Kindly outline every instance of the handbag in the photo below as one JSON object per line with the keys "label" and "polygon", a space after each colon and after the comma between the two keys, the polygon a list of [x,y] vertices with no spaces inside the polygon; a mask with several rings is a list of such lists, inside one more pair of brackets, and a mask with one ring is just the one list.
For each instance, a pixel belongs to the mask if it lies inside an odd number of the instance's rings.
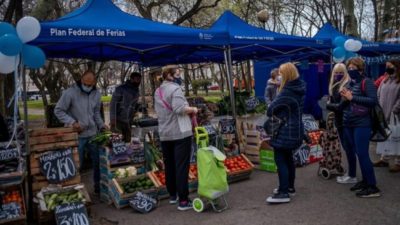
{"label": "handbag", "polygon": [[362,117],[368,115],[370,111],[369,108],[361,105],[359,104],[353,103],[352,102],[351,107],[352,114],[357,116]]}
{"label": "handbag", "polygon": [[372,108],[371,113],[371,130],[372,130],[371,134],[370,141],[375,142],[383,142],[387,140],[391,134],[392,132],[386,120],[384,115],[383,110],[379,104],[377,104]]}
{"label": "handbag", "polygon": [[264,124],[264,129],[266,132],[266,134],[272,137],[276,137],[279,133],[280,128],[285,124],[285,120],[279,118],[275,116],[271,116],[273,117],[268,117]]}

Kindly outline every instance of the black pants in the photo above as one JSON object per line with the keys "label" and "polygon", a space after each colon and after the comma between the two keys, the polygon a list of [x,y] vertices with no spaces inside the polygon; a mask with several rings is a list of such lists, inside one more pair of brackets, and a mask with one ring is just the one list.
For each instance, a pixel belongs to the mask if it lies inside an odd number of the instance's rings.
{"label": "black pants", "polygon": [[189,193],[188,180],[189,169],[192,137],[191,136],[186,138],[178,140],[172,141],[162,141],[161,144],[165,164],[166,182],[167,189],[171,197],[178,195],[180,201],[187,201]]}
{"label": "black pants", "polygon": [[124,142],[129,143],[131,142],[131,125],[128,123],[117,121],[116,126],[117,130],[123,135],[123,138]]}
{"label": "black pants", "polygon": [[275,161],[277,165],[278,170],[279,184],[279,192],[287,194],[289,188],[293,188],[294,190],[295,172],[295,166],[293,158],[293,151],[289,150],[277,149],[275,149],[274,154]]}

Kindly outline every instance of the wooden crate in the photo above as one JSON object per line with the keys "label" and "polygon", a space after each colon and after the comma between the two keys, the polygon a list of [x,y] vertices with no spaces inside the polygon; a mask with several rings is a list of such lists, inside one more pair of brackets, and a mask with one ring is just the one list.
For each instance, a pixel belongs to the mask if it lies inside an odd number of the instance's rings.
{"label": "wooden crate", "polygon": [[15,225],[26,224],[26,214],[27,212],[25,200],[23,189],[21,185],[17,185],[13,186],[9,186],[4,188],[1,188],[2,191],[18,191],[22,198],[22,210],[24,214],[17,218],[2,220],[0,220],[0,224]]}
{"label": "wooden crate", "polygon": [[[41,181],[37,182],[33,182],[32,185],[32,190],[34,193],[38,192],[43,188],[49,186],[49,183],[46,181]],[[81,183],[81,177],[82,176],[78,175],[72,179],[59,184],[57,185],[62,185],[60,186],[65,187]]]}
{"label": "wooden crate", "polygon": [[232,183],[244,180],[249,179],[251,174],[252,174],[254,167],[254,165],[245,154],[242,153],[241,156],[250,166],[251,167],[247,169],[234,172],[228,172],[228,183]]}
{"label": "wooden crate", "polygon": [[154,181],[149,175],[148,173],[132,177],[121,179],[112,179],[111,183],[110,184],[110,192],[111,198],[116,208],[120,209],[129,206],[129,200],[134,196],[136,192],[130,193],[125,193],[123,189],[120,184],[122,184],[126,182],[135,181],[140,178],[144,177],[148,177],[153,183],[154,187],[149,189],[140,191],[141,192],[149,195],[155,198],[157,198],[158,193],[158,189]]}
{"label": "wooden crate", "polygon": [[244,151],[245,154],[251,162],[258,164],[259,162],[259,154],[261,142],[260,138],[260,134],[259,131],[255,130],[246,130],[245,133],[246,139],[246,143]]}
{"label": "wooden crate", "polygon": [[31,152],[40,152],[58,149],[61,148],[74,147],[78,146],[78,133],[74,132],[72,128],[43,128],[39,129],[29,130],[30,137],[29,142]]}

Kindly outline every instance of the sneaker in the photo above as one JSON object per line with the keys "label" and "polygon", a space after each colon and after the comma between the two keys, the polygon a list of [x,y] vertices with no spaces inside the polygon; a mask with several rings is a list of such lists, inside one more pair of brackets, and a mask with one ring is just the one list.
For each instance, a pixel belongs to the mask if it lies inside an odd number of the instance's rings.
{"label": "sneaker", "polygon": [[358,197],[365,198],[380,197],[381,195],[380,190],[375,186],[369,186],[356,193],[357,198]]}
{"label": "sneaker", "polygon": [[400,172],[400,165],[394,165],[389,167],[389,172],[394,173]]}
{"label": "sneaker", "polygon": [[272,204],[285,203],[289,203],[291,199],[290,198],[289,194],[277,193],[279,194],[274,194],[274,195],[267,198],[266,201],[268,203]]}
{"label": "sneaker", "polygon": [[360,181],[358,182],[354,185],[354,186],[349,189],[352,191],[357,191],[367,188],[368,186],[364,181]]}
{"label": "sneaker", "polygon": [[338,176],[336,179],[337,183],[344,184],[353,184],[357,183],[357,177],[351,177],[347,175],[343,175],[345,176]]}
{"label": "sneaker", "polygon": [[[296,194],[296,192],[294,188],[289,188],[288,190],[288,194],[291,196],[295,196]],[[273,191],[273,194],[278,194],[279,192],[279,188],[275,188]]]}
{"label": "sneaker", "polygon": [[382,160],[378,160],[380,161],[373,162],[373,166],[376,167],[388,167],[389,165],[389,163]]}
{"label": "sneaker", "polygon": [[173,205],[177,203],[178,201],[178,197],[176,196],[171,196],[169,200],[169,204]]}
{"label": "sneaker", "polygon": [[181,211],[184,211],[189,210],[193,208],[192,203],[191,201],[180,201],[178,206],[177,209]]}

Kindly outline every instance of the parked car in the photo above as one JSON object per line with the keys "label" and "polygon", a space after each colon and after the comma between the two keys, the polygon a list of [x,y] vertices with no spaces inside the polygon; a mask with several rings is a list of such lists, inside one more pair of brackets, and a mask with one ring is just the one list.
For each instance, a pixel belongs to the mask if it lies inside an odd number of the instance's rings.
{"label": "parked car", "polygon": [[211,85],[207,88],[210,90],[219,90],[220,89],[219,85]]}
{"label": "parked car", "polygon": [[42,98],[42,96],[38,94],[34,94],[34,95],[29,96],[29,100],[41,100]]}

